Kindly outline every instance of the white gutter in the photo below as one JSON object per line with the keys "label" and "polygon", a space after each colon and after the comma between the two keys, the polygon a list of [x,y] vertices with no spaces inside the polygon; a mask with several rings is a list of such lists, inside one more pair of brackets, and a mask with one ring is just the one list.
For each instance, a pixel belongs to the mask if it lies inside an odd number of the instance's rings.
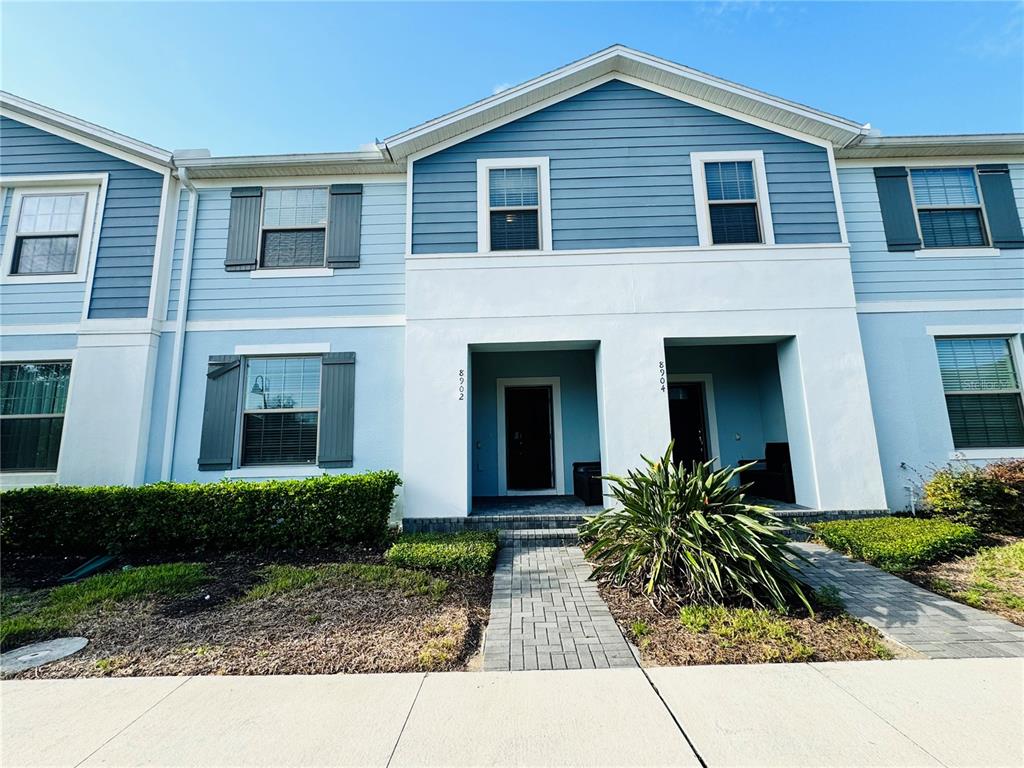
{"label": "white gutter", "polygon": [[171,477],[179,407],[178,401],[181,383],[186,325],[198,202],[198,192],[189,177],[187,168],[181,167],[179,171],[179,179],[189,191],[189,204],[182,267],[179,286],[179,293],[175,324],[175,335],[170,385],[167,408],[165,437],[162,458],[161,481],[169,481]]}

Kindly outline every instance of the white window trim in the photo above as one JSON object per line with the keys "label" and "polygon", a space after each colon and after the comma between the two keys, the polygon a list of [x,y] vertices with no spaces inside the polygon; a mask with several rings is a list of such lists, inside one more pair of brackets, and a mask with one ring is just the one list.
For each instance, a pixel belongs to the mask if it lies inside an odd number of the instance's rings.
{"label": "white window trim", "polygon": [[[277,184],[263,188],[260,198],[260,218],[256,269],[248,271],[251,278],[319,277],[333,276],[335,270],[327,266],[327,250],[329,246],[330,208],[330,185],[325,186],[320,184],[283,185]],[[285,231],[319,229],[320,225],[298,226],[266,226],[264,222],[267,194],[269,190],[325,189],[327,193],[327,215],[323,225],[324,235],[324,248],[322,265],[311,267],[263,267],[264,234],[268,231]]]}
{"label": "white window trim", "polygon": [[[0,283],[7,284],[85,283],[90,280],[95,263],[99,240],[99,231],[102,225],[108,173],[80,175],[54,175],[19,177],[0,177],[0,201],[5,202],[7,189],[13,192],[0,262]],[[11,274],[17,234],[17,226],[24,196],[35,194],[82,194],[87,194],[75,272],[63,274]]]}
{"label": "white window trim", "polygon": [[753,166],[761,242],[741,245],[750,248],[775,246],[774,230],[765,168],[763,150],[742,150],[740,151],[706,152],[691,152],[690,157],[693,189],[697,223],[699,245],[703,248],[734,247],[740,244],[724,244],[716,245],[712,242],[709,200],[708,201],[704,164],[711,162],[751,162]]}
{"label": "white window trim", "polygon": [[0,471],[0,489],[4,489],[57,483],[68,441],[63,438],[71,403],[73,387],[77,368],[75,364],[76,350],[14,351],[2,350],[0,354],[0,360],[3,364],[36,363],[68,363],[72,366],[69,375],[68,392],[63,413],[61,414],[65,420],[61,432],[61,444],[58,451],[57,467],[53,470],[18,470]]}
{"label": "white window trim", "polygon": [[[552,250],[552,227],[550,193],[550,173],[548,157],[520,157],[518,158],[486,158],[477,160],[477,230],[478,252],[482,254],[494,253],[503,256],[521,254],[533,254]],[[489,172],[493,169],[507,169],[538,168],[540,246],[537,250],[517,251],[513,250],[491,251],[490,235]]]}
{"label": "white window trim", "polygon": [[[560,377],[520,377],[518,378],[500,378],[496,380],[497,394],[497,431],[498,485],[497,491],[499,496],[532,495],[565,495],[565,485],[560,386]],[[549,386],[552,392],[552,415],[555,487],[548,490],[510,491],[507,486],[507,457],[505,399],[506,387]]]}
{"label": "white window trim", "polygon": [[669,374],[666,381],[669,385],[676,384],[699,383],[703,385],[705,423],[705,428],[708,434],[710,456],[714,461],[714,469],[721,469],[721,453],[713,381],[713,375],[709,373],[688,373],[686,374]]}
{"label": "white window trim", "polygon": [[[937,165],[926,166],[912,165],[907,167],[907,178],[917,232],[921,247],[913,252],[916,258],[943,258],[988,257],[999,256],[1001,251],[991,245],[991,237],[983,195],[978,174],[977,165],[959,164]],[[966,247],[927,248],[924,244],[923,232],[920,223],[919,208],[914,190],[913,170],[934,170],[942,168],[955,169],[968,169],[972,171],[976,190],[979,201],[977,205],[941,206],[924,206],[924,210],[936,210],[951,209],[958,210],[980,208],[981,219],[985,244],[980,246]]]}

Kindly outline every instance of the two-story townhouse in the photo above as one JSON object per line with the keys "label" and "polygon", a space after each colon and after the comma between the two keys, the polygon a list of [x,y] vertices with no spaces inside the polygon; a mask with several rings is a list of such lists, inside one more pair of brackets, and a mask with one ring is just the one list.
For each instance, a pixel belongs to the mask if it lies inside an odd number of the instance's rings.
{"label": "two-story townhouse", "polygon": [[151,425],[151,399],[169,271],[177,188],[171,153],[5,93],[0,100],[0,292],[0,480],[5,486],[39,483],[142,483],[145,478],[146,446]]}
{"label": "two-story townhouse", "polygon": [[982,461],[1024,453],[1020,339],[1024,326],[1024,135],[882,138],[863,125],[615,45],[568,66],[386,139],[369,152],[225,158],[199,151],[175,154],[173,250],[166,262],[165,294],[153,304],[156,358],[149,398],[151,425],[139,432],[145,481],[283,477],[387,467],[403,472],[405,518],[465,518],[484,498],[572,494],[574,465],[599,464],[603,472],[622,473],[675,440],[676,458],[733,464],[769,455],[776,498],[822,510],[904,509],[913,475],[958,456]]}

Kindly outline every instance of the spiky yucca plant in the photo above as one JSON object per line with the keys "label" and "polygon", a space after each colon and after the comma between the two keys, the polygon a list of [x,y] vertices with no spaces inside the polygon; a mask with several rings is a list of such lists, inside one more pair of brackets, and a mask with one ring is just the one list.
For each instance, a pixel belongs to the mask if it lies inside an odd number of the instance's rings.
{"label": "spiky yucca plant", "polygon": [[684,603],[727,604],[745,603],[782,610],[799,603],[811,609],[797,576],[803,556],[791,549],[782,522],[767,509],[744,502],[744,489],[729,483],[742,468],[713,469],[713,461],[686,467],[672,463],[672,444],[657,462],[642,457],[646,467],[629,471],[626,477],[608,476],[617,506],[586,520],[580,528],[581,538],[587,541],[587,557],[595,563],[595,577],[645,593],[655,605]]}

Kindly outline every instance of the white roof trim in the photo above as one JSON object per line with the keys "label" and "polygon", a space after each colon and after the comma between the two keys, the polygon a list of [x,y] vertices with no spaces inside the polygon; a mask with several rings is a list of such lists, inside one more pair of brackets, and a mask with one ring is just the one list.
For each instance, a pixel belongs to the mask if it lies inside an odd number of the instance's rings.
{"label": "white roof trim", "polygon": [[998,134],[891,136],[885,137],[869,136],[835,152],[837,159],[882,158],[998,155],[1024,155],[1024,133],[1003,133]]}
{"label": "white roof trim", "polygon": [[394,163],[380,150],[348,152],[216,157],[175,157],[176,167],[188,169],[190,179],[257,178],[287,176],[308,176],[358,174],[404,174],[404,166]]}
{"label": "white roof trim", "polygon": [[36,123],[55,128],[111,148],[165,167],[172,167],[172,153],[168,151],[140,141],[127,136],[4,91],[0,91],[0,113],[13,119],[28,118]]}
{"label": "white roof trim", "polygon": [[398,160],[522,110],[610,73],[616,72],[675,91],[681,99],[694,98],[829,141],[836,147],[845,146],[868,133],[867,126],[793,102],[619,45],[615,45],[571,64],[385,139],[381,144]]}

